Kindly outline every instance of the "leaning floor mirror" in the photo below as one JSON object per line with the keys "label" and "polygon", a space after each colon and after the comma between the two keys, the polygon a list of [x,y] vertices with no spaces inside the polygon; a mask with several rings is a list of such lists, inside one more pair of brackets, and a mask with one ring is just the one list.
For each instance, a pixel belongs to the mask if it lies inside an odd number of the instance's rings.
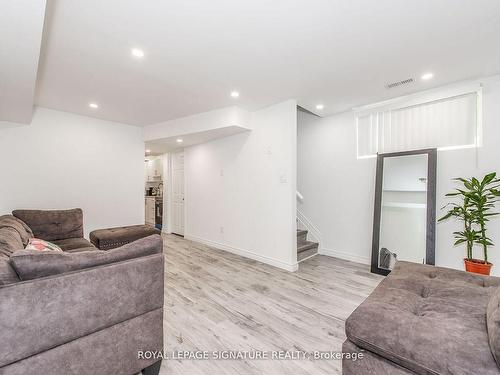
{"label": "leaning floor mirror", "polygon": [[372,272],[384,275],[389,274],[397,261],[406,261],[418,263],[434,264],[435,258],[436,190],[436,166],[437,154],[436,149],[428,149],[414,151],[383,154],[378,154],[377,161],[374,219],[371,267]]}

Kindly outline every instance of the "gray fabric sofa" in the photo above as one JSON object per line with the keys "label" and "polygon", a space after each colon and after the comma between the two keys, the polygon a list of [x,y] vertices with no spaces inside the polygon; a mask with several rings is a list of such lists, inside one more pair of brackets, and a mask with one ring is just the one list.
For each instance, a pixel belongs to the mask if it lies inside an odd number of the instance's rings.
{"label": "gray fabric sofa", "polygon": [[[161,351],[163,347],[163,299],[164,267],[161,237],[155,234],[111,251],[100,251],[83,238],[83,215],[81,209],[50,211],[19,210],[10,215],[0,216],[0,335],[2,342],[0,349],[0,375],[79,374],[136,374],[142,370],[146,374],[158,374],[160,363],[157,358],[143,359],[138,351]],[[62,248],[63,252],[43,252],[39,255],[23,248],[32,236],[53,242]],[[38,272],[45,276],[36,277]]]}
{"label": "gray fabric sofa", "polygon": [[500,359],[499,351],[500,329],[500,278],[477,275],[455,270],[399,261],[392,271],[346,321],[346,340],[343,346],[343,352],[363,353],[363,358],[354,360],[343,358],[343,375],[387,374],[392,375],[405,375],[410,374],[487,375],[500,374],[500,370],[495,360],[495,356]]}

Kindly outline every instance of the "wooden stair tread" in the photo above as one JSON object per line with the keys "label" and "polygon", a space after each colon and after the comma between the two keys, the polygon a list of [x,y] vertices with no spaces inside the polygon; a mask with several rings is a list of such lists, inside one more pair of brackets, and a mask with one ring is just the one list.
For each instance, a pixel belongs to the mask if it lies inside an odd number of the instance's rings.
{"label": "wooden stair tread", "polygon": [[304,251],[301,252],[297,254],[297,261],[300,262],[305,259],[313,256],[317,254],[318,253],[317,248],[311,248],[311,249]]}
{"label": "wooden stair tread", "polygon": [[318,247],[318,243],[309,241],[306,241],[301,244],[302,245],[297,246],[297,253],[302,253],[300,252],[306,251],[310,249],[317,249]]}

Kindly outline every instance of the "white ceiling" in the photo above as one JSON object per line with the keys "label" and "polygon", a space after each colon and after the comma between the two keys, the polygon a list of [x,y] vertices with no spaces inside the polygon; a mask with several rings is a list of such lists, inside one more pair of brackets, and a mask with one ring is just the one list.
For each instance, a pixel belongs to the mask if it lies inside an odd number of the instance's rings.
{"label": "white ceiling", "polygon": [[[500,73],[500,1],[496,0],[256,0],[246,1],[224,0],[105,0],[48,0],[48,12],[37,87],[36,103],[41,106],[137,125],[146,125],[234,104],[251,110],[294,97],[301,106],[322,116],[347,110],[353,107],[465,79]],[[429,70],[436,74],[433,80],[391,90],[384,88],[387,83],[421,75]],[[130,48],[142,48],[146,55],[141,61],[131,57]],[[100,103],[98,111],[87,108],[90,101]],[[237,100],[228,95],[233,89],[241,92]],[[317,111],[315,105],[324,103],[324,111]]]}
{"label": "white ceiling", "polygon": [[45,9],[45,0],[0,0],[0,121],[11,121],[21,123],[29,123],[31,119],[41,42]]}

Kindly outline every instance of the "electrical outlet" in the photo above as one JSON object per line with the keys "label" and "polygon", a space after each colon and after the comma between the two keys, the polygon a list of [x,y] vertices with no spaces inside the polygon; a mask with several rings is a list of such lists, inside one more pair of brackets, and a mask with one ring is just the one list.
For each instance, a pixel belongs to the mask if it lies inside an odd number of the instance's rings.
{"label": "electrical outlet", "polygon": [[224,228],[222,225],[220,228],[220,233],[223,234],[224,234]]}

